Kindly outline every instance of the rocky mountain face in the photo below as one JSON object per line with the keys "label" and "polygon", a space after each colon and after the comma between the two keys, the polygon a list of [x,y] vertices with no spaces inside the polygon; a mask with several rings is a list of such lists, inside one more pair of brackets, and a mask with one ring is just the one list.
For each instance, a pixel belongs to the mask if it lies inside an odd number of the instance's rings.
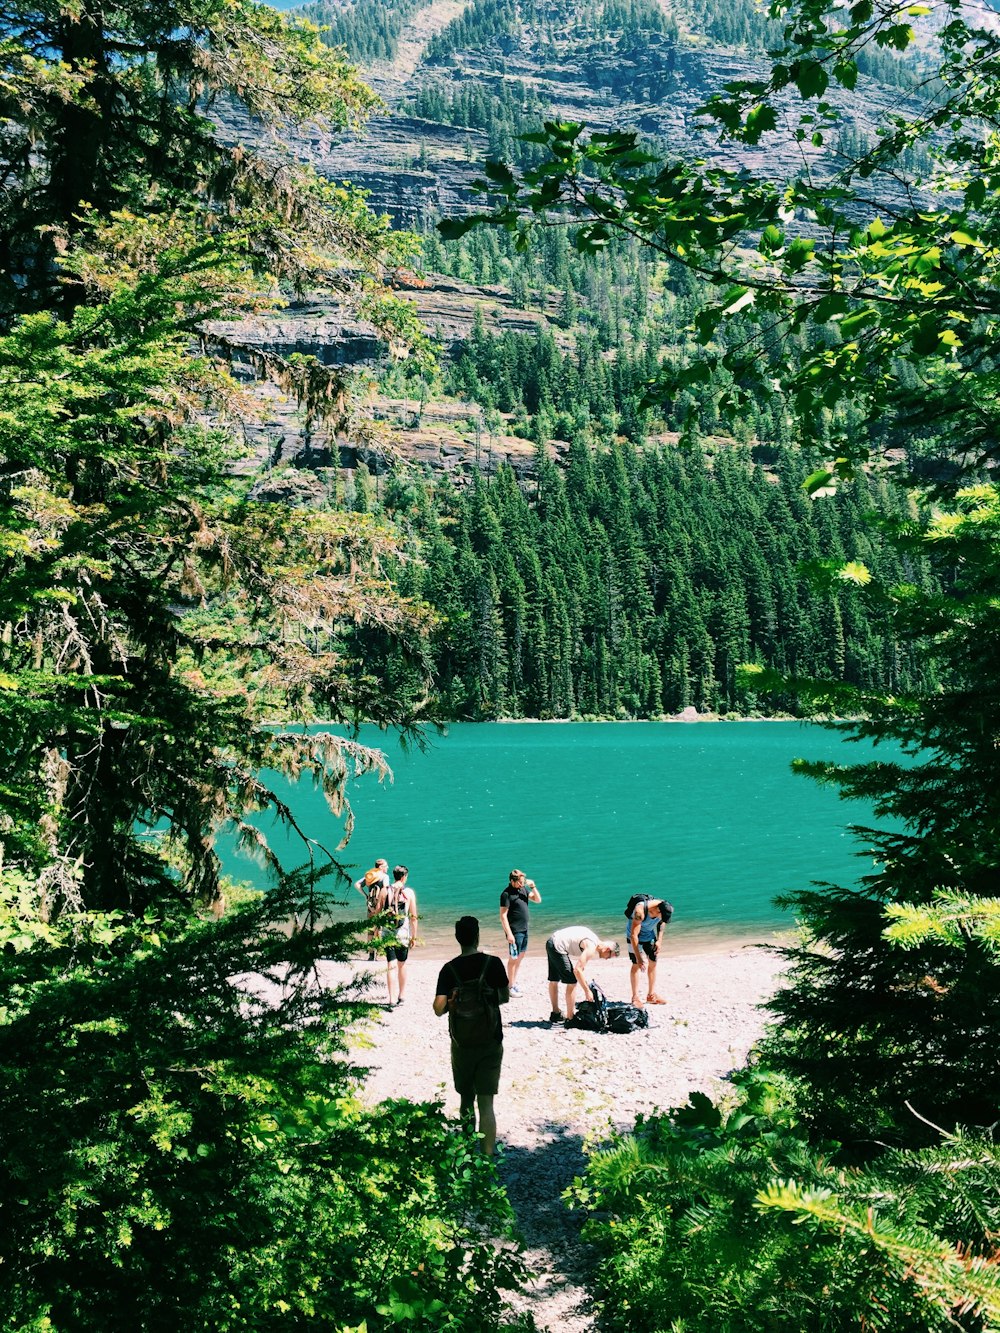
{"label": "rocky mountain face", "polygon": [[[761,77],[765,60],[738,48],[713,44],[670,16],[670,0],[661,0],[670,22],[615,33],[589,21],[602,7],[561,0],[433,0],[417,10],[404,29],[394,58],[365,71],[387,106],[360,134],[338,135],[316,130],[288,135],[285,148],[333,179],[348,181],[367,191],[370,205],[404,229],[428,230],[436,219],[482,206],[470,188],[487,156],[503,155],[505,142],[495,127],[453,123],[455,100],[472,91],[497,94],[505,83],[530,96],[544,119],[583,121],[595,129],[635,129],[665,152],[780,178],[802,170],[804,159],[819,171],[831,170],[836,158],[830,151],[796,143],[789,126],[757,149],[722,147],[696,112],[713,92],[733,80]],[[374,417],[383,427],[337,441],[305,439],[292,404],[269,401],[256,445],[276,463],[319,450],[323,461],[350,469],[361,458],[376,472],[393,448],[431,467],[462,471],[508,459],[519,471],[530,464],[534,446],[518,437],[496,434],[484,456],[482,411],[464,406],[454,413],[426,404],[420,413],[375,398]],[[447,356],[469,333],[478,308],[490,330],[532,332],[540,323],[564,337],[548,318],[554,311],[521,308],[503,286],[481,287],[430,273],[420,276],[401,274],[398,282]],[[275,351],[310,353],[327,365],[377,366],[386,350],[373,327],[344,317],[334,304],[319,301],[294,304],[254,325],[221,331]],[[869,138],[900,105],[900,92],[864,78],[855,96],[831,91],[830,101],[841,100],[845,132]],[[432,89],[446,110],[440,119],[413,113],[422,92]],[[257,139],[255,125],[228,114],[227,127],[237,140]],[[492,31],[477,40],[474,21],[482,27],[493,5]],[[464,45],[461,39],[463,21],[473,34]]]}

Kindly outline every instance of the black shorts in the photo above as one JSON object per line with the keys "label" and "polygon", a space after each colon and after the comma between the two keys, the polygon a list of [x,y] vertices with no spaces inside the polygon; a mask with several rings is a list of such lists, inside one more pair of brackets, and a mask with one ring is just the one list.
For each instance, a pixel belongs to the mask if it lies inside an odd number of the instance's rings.
{"label": "black shorts", "polygon": [[396,961],[403,964],[407,959],[409,951],[409,946],[396,945],[394,946],[387,946],[384,950],[385,956],[388,961]]}
{"label": "black shorts", "polygon": [[460,1046],[453,1040],[451,1044],[451,1058],[454,1086],[459,1096],[467,1098],[473,1095],[494,1095],[498,1092],[503,1053],[503,1042],[495,1041],[469,1047]]}
{"label": "black shorts", "polygon": [[546,942],[546,948],[548,968],[548,981],[570,985],[577,984],[577,978],[567,956],[556,949],[550,937]]}
{"label": "black shorts", "polygon": [[[655,962],[658,956],[658,940],[654,939],[645,941],[639,940],[639,946],[646,955],[648,959]],[[632,951],[630,942],[628,951],[629,959],[633,963],[639,962],[636,956]]]}

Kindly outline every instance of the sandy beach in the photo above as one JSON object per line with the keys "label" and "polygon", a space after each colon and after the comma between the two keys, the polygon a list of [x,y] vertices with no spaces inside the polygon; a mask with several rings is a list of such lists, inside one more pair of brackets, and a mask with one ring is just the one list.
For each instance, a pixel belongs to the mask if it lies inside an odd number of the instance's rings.
{"label": "sandy beach", "polygon": [[[774,954],[752,945],[689,955],[664,955],[656,987],[667,1003],[649,1008],[650,1028],[627,1036],[588,1033],[550,1025],[544,951],[540,941],[523,961],[518,981],[523,993],[504,1008],[505,1044],[504,1068],[496,1104],[501,1171],[537,1277],[532,1288],[517,1297],[514,1307],[531,1311],[540,1328],[585,1333],[596,1328],[586,1284],[589,1255],[578,1236],[583,1217],[566,1209],[559,1194],[584,1169],[584,1144],[602,1140],[613,1128],[630,1129],[637,1114],[684,1103],[692,1091],[718,1092],[727,1073],[741,1066],[766,1023],[758,1006],[775,991],[781,966]],[[450,1082],[448,1023],[431,1012],[440,961],[411,953],[404,1005],[382,1011],[356,1035],[355,1058],[371,1070],[363,1090],[366,1102],[393,1097],[443,1101],[448,1114],[457,1115],[458,1101]],[[593,964],[592,975],[611,1000],[629,998],[629,964],[624,957]],[[355,972],[372,972],[371,999],[386,1005],[384,967],[357,962]],[[347,980],[350,966],[331,967],[330,980]]]}

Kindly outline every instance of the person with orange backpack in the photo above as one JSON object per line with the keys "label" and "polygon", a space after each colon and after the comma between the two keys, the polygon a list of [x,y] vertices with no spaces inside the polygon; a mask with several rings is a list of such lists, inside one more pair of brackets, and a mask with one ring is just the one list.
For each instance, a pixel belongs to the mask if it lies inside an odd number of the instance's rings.
{"label": "person with orange backpack", "polygon": [[[373,867],[356,880],[353,887],[366,898],[367,918],[377,915],[379,910],[379,900],[383,892],[387,892],[391,886],[388,871],[388,861],[384,858],[378,858]],[[379,933],[373,930],[368,933],[369,952],[367,961],[374,961],[375,957],[374,945]]]}

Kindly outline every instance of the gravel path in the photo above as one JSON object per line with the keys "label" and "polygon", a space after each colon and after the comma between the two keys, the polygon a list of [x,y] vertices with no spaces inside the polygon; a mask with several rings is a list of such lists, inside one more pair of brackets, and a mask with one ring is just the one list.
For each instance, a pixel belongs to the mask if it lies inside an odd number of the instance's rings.
{"label": "gravel path", "polygon": [[[591,1257],[579,1234],[583,1218],[563,1205],[560,1194],[584,1168],[584,1144],[602,1141],[612,1128],[630,1129],[637,1114],[684,1103],[692,1090],[714,1091],[729,1072],[740,1066],[764,1027],[764,1017],[756,1007],[774,991],[779,971],[778,959],[761,949],[749,946],[716,952],[664,958],[657,984],[668,1003],[650,1009],[650,1029],[623,1037],[549,1027],[544,958],[539,950],[525,959],[518,979],[524,994],[505,1007],[505,1059],[500,1091],[496,1100],[499,1141],[503,1149],[500,1169],[525,1242],[536,1281],[511,1304],[533,1314],[539,1328],[568,1333],[590,1333],[598,1328],[587,1287]],[[444,1101],[448,1114],[457,1114],[458,1100],[450,1084],[448,1024],[434,1017],[431,1006],[441,960],[415,955],[409,963],[405,1004],[383,1012],[359,1038],[358,1059],[372,1069],[363,1094],[371,1103],[391,1097]],[[612,1000],[628,998],[628,963],[623,959],[594,964],[593,976]],[[372,996],[385,999],[384,980],[377,978]],[[331,979],[345,980],[345,968],[332,969]]]}

